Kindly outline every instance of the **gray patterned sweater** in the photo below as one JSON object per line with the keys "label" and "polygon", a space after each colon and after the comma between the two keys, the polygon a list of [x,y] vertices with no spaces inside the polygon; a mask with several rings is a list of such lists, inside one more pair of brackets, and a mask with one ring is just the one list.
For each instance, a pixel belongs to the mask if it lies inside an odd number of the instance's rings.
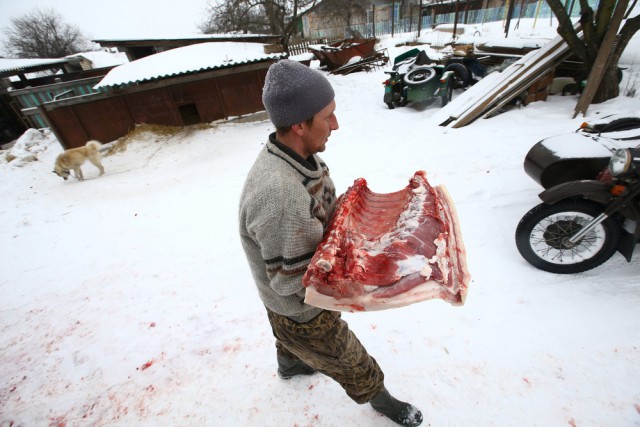
{"label": "gray patterned sweater", "polygon": [[239,225],[241,241],[262,301],[268,309],[302,323],[310,320],[319,314],[322,310],[303,303],[305,291],[301,281],[318,244],[321,240],[335,207],[335,188],[327,167],[317,154],[305,160],[283,146],[274,143],[276,134],[272,134],[249,172],[240,198],[239,215]]}

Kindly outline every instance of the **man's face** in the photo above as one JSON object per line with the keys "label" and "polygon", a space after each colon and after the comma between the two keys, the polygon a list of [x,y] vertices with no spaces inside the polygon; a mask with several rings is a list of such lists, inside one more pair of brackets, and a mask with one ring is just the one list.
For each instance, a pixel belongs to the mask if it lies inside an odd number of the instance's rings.
{"label": "man's face", "polygon": [[303,149],[305,152],[305,158],[313,154],[324,151],[326,143],[332,131],[339,128],[338,122],[335,114],[336,104],[334,100],[314,116],[312,124],[310,126],[306,123],[302,123],[304,131],[302,135]]}

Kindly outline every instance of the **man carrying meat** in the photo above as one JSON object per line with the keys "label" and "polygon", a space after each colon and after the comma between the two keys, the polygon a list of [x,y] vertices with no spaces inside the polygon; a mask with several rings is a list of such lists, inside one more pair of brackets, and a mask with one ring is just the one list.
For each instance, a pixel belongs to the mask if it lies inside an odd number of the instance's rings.
{"label": "man carrying meat", "polygon": [[302,278],[333,213],[336,201],[335,188],[326,165],[316,153],[324,151],[331,132],[338,129],[333,87],[322,74],[295,61],[281,60],[269,68],[265,80],[262,101],[277,132],[272,133],[248,174],[240,200],[239,223],[242,244],[276,341],[278,374],[283,379],[320,372],[337,381],[351,399],[360,404],[368,402],[375,409],[400,425],[417,426],[422,422],[422,414],[418,409],[391,396],[384,385],[384,374],[374,358],[370,356],[338,312],[325,310],[304,304],[305,289],[302,284]]}

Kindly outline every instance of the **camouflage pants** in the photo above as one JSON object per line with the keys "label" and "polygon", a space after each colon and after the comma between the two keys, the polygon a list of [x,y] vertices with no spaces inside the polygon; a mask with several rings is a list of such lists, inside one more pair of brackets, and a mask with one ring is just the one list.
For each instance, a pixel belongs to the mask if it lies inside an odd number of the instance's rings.
{"label": "camouflage pants", "polygon": [[355,335],[349,328],[347,323],[341,319],[341,312],[325,311],[307,323],[298,323],[284,316],[275,313],[267,309],[268,316],[276,341],[277,355],[292,360],[301,360],[314,369],[330,377],[340,384],[351,399],[360,404],[368,402],[381,391],[383,386],[384,374],[374,358],[370,356]]}

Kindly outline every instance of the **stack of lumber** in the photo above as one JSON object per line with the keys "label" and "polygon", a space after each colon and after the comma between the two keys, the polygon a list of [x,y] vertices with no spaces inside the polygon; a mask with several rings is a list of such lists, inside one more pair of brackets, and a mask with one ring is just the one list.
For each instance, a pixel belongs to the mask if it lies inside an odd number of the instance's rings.
{"label": "stack of lumber", "polygon": [[558,36],[542,48],[530,52],[501,72],[494,72],[485,77],[465,92],[458,96],[438,113],[438,125],[456,128],[465,126],[480,117],[486,118],[495,114],[508,103],[542,79],[547,78],[557,65],[569,56],[571,52],[562,37]]}

